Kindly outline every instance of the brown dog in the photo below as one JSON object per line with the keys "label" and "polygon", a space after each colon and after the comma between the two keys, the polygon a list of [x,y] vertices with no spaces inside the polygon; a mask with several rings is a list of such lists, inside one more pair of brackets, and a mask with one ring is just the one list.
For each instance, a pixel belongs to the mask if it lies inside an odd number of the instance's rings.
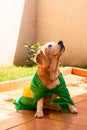
{"label": "brown dog", "polygon": [[[65,50],[65,49],[64,45],[62,41],[57,42],[59,43],[51,42],[50,42],[44,45],[38,52],[36,56],[36,63],[38,64],[38,68],[37,73],[39,78],[44,85],[49,89],[53,89],[58,85],[60,84],[59,75],[60,77],[60,71],[58,67],[59,65],[60,56],[62,55]],[[35,116],[36,117],[43,117],[43,103],[44,101],[42,97],[37,103],[37,110]],[[77,110],[75,106],[74,105],[68,104],[69,107],[71,112],[76,114],[77,112]],[[46,100],[45,101],[46,103]]]}

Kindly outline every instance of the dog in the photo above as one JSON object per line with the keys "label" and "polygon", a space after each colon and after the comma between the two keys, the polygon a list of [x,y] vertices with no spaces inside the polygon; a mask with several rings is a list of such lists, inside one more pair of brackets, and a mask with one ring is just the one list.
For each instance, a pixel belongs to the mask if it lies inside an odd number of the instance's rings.
{"label": "dog", "polygon": [[29,109],[27,110],[32,110],[36,109],[35,117],[39,118],[44,117],[43,109],[46,108],[55,110],[60,111],[61,109],[61,105],[62,103],[65,107],[65,103],[73,114],[77,114],[78,112],[76,107],[70,96],[68,89],[67,89],[65,81],[61,73],[59,68],[60,60],[61,55],[63,54],[65,50],[65,45],[64,47],[63,41],[58,41],[60,42],[49,42],[43,45],[41,49],[39,49],[36,55],[36,58],[37,70],[33,77],[31,81],[28,85],[25,85],[24,90],[22,96],[18,98],[18,99],[13,102],[16,106],[16,110],[24,110]]}
{"label": "dog", "polygon": [[[60,84],[59,75],[60,77],[60,71],[58,65],[59,67],[60,58],[64,51],[65,51],[65,47],[63,43],[63,41],[58,41],[60,42],[49,42],[47,43],[37,52],[36,57],[36,62],[38,66],[37,73],[38,76],[41,81],[47,88],[51,90],[53,89]],[[49,99],[46,100],[47,96],[45,99],[44,97],[42,98],[38,101],[37,102],[37,110],[35,116],[36,117],[42,117],[44,116],[43,111],[44,101],[46,105],[46,103],[47,102],[48,105],[49,103],[47,101],[49,101]],[[72,105],[68,103],[68,106],[70,110],[73,114],[77,114],[78,112],[76,107],[74,106],[76,105]],[[54,99],[57,96],[55,95],[54,94],[52,98]]]}

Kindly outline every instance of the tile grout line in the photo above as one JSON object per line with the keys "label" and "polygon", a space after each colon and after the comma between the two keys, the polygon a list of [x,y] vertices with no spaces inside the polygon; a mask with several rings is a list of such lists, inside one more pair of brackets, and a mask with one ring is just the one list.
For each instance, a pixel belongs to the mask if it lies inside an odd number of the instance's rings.
{"label": "tile grout line", "polygon": [[82,100],[75,103],[77,104],[85,101],[87,101],[87,99]]}
{"label": "tile grout line", "polygon": [[36,118],[34,118],[30,120],[17,125],[11,127],[4,130],[9,130],[16,127],[24,124],[30,122],[34,120]]}

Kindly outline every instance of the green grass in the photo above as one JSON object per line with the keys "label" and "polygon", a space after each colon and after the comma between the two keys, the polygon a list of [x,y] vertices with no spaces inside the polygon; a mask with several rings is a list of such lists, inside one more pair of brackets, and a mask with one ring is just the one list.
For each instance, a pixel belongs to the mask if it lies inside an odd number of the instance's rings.
{"label": "green grass", "polygon": [[0,67],[0,82],[11,80],[19,79],[23,77],[31,76],[35,73],[37,66],[30,67],[26,66],[9,66],[7,67]]}
{"label": "green grass", "polygon": [[87,69],[87,66],[76,66],[76,67],[84,69]]}
{"label": "green grass", "polygon": [[[16,66],[12,65],[14,66],[2,67],[0,67],[0,82],[11,80],[19,79],[24,77],[31,76],[35,73],[37,66],[30,67],[26,66]],[[87,66],[82,66],[84,67],[75,66],[77,67],[85,69],[87,69]],[[64,67],[66,66],[62,66],[60,67]]]}
{"label": "green grass", "polygon": [[74,66],[66,65],[61,66],[63,67],[67,67],[65,66],[70,67],[75,67],[83,69],[87,69],[87,66],[80,66],[76,65]]}

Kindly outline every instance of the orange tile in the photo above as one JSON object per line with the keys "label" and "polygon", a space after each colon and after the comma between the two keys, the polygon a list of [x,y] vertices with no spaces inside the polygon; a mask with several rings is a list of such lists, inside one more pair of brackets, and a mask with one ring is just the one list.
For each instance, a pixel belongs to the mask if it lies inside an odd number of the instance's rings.
{"label": "orange tile", "polygon": [[57,112],[51,111],[47,111],[45,112],[44,113],[46,118],[53,120],[67,122],[69,122],[72,118],[77,116],[77,114],[73,114],[68,112]]}
{"label": "orange tile", "polygon": [[47,129],[52,130],[87,130],[87,127],[85,126],[78,125],[64,122],[59,121],[51,120],[45,118],[43,119],[35,119],[29,122],[27,122],[21,125],[15,127],[10,130],[29,130],[27,129],[32,130],[49,130]]}
{"label": "orange tile", "polygon": [[78,106],[78,114],[64,113],[59,113],[55,112],[57,113],[53,112],[48,112],[48,115],[46,112],[46,118],[53,120],[67,122],[65,123],[69,123],[82,126],[86,126],[87,128],[87,115],[86,117],[87,113],[87,109],[79,108]]}
{"label": "orange tile", "polygon": [[81,76],[87,77],[87,70],[85,69],[76,68],[72,68],[72,74],[78,75]]}
{"label": "orange tile", "polygon": [[[87,110],[87,98],[86,100],[82,100],[84,101],[78,103],[78,105],[77,103],[78,107],[83,108]],[[87,114],[87,113],[86,112],[86,114]]]}
{"label": "orange tile", "polygon": [[83,101],[87,100],[87,93],[83,93],[85,94],[78,95],[73,97],[74,102],[78,105],[78,103],[82,103]]}
{"label": "orange tile", "polygon": [[[0,92],[0,130],[8,129],[15,130],[28,130],[26,129],[35,130],[44,130],[49,128],[51,130],[78,130],[76,129],[82,130],[86,130],[87,128],[87,91],[87,77],[78,76],[78,75],[69,74],[69,75],[64,76],[65,79],[68,84],[67,84],[71,95],[76,104],[77,107],[79,112],[77,115],[71,114],[72,113],[57,112],[49,110],[44,110],[44,113],[45,117],[41,119],[38,119],[34,118],[35,111],[19,110],[21,111],[16,112],[14,105],[12,102],[7,102],[5,99],[6,96],[14,98],[16,98],[20,96],[23,90],[23,88],[21,89],[10,91]],[[84,73],[80,74],[83,75],[83,74]]]}
{"label": "orange tile", "polygon": [[60,128],[61,128],[66,124],[63,122],[51,120],[44,118],[41,119],[34,119],[33,121],[25,123],[25,124],[12,128],[11,130],[29,130],[27,129],[32,130],[49,130],[47,129],[52,130],[60,130]]}
{"label": "orange tile", "polygon": [[[67,123],[66,125],[65,123],[65,127],[64,125],[63,130],[87,130],[87,126],[84,126],[72,124]],[[60,130],[62,130],[61,127]]]}
{"label": "orange tile", "polygon": [[26,115],[30,115],[34,117],[36,111],[26,110],[19,110],[18,113],[25,114]]}
{"label": "orange tile", "polygon": [[30,121],[34,119],[34,117],[30,115],[21,113],[13,112],[8,110],[0,109],[0,130],[8,129],[12,127],[15,127],[16,126],[24,123]]}
{"label": "orange tile", "polygon": [[14,80],[3,82],[0,83],[0,92],[7,91],[16,90],[14,89],[19,89],[23,88],[26,82],[30,82],[28,81],[31,80],[31,77],[26,77],[28,78],[22,78],[18,80]]}

